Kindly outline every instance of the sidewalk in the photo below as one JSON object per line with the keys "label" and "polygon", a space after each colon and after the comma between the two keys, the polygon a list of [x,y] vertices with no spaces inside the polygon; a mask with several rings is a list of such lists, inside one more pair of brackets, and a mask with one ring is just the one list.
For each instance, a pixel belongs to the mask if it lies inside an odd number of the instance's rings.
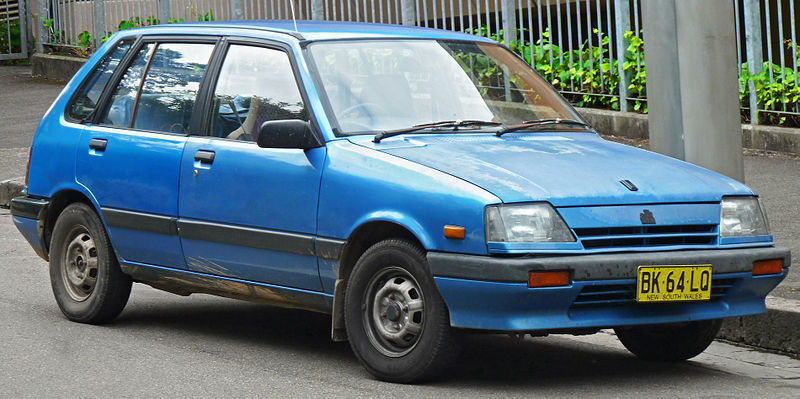
{"label": "sidewalk", "polygon": [[[39,120],[63,87],[63,84],[30,79],[30,67],[0,67],[0,181],[25,175],[28,148]],[[795,258],[800,260],[800,158],[747,155],[745,159],[745,183],[758,192],[767,211],[776,244],[790,248]],[[770,310],[767,315],[728,321],[723,332],[725,338],[781,351],[794,351],[795,356],[800,355],[800,300],[800,262],[794,266],[785,281],[773,291],[768,303]],[[610,138],[643,147],[647,146],[647,141]]]}

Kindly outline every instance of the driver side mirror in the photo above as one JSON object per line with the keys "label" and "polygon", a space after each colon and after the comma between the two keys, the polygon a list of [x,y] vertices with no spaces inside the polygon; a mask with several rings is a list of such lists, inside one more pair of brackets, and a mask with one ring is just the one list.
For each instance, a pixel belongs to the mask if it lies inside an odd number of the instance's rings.
{"label": "driver side mirror", "polygon": [[310,122],[294,119],[288,120],[278,120],[266,121],[261,125],[257,141],[257,145],[262,148],[292,148],[305,150],[313,148],[322,146],[318,139],[313,133],[311,127]]}

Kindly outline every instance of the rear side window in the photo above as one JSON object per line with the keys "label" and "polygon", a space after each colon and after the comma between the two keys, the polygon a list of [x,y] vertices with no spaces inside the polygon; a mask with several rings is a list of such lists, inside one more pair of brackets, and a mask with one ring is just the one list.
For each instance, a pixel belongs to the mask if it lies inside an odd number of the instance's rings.
{"label": "rear side window", "polygon": [[86,81],[70,105],[68,112],[68,116],[76,120],[85,120],[95,109],[98,101],[106,84],[123,57],[130,48],[132,44],[133,40],[122,40],[117,44],[113,50],[109,52],[99,64]]}
{"label": "rear side window", "polygon": [[149,43],[141,48],[126,71],[112,96],[108,107],[102,119],[102,124],[139,129],[182,134],[188,131],[192,111],[200,84],[215,45],[200,43],[158,43]]}
{"label": "rear side window", "polygon": [[158,45],[149,67],[140,93],[134,118],[133,128],[138,129],[182,134],[187,133],[197,93],[215,44],[181,43],[167,43]]}

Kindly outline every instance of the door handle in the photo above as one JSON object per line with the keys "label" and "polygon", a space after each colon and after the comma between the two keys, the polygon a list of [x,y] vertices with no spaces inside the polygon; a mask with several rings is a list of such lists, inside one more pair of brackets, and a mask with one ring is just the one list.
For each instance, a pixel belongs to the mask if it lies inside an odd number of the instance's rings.
{"label": "door handle", "polygon": [[215,156],[215,151],[198,150],[194,156],[194,160],[199,162],[202,163],[208,164],[212,164]]}
{"label": "door handle", "polygon": [[89,143],[89,148],[94,150],[97,151],[104,151],[106,148],[107,144],[107,140],[105,139],[101,139],[93,138]]}

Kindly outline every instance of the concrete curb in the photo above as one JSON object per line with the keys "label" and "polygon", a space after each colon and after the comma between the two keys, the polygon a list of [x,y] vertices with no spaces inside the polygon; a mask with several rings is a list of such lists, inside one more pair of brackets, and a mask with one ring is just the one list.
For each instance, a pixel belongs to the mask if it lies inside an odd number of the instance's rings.
{"label": "concrete curb", "polygon": [[730,341],[777,351],[800,359],[800,305],[800,301],[769,296],[766,299],[767,310],[765,314],[743,317],[732,318],[725,320],[721,330],[717,337]]}
{"label": "concrete curb", "polygon": [[0,207],[8,208],[10,206],[10,202],[12,198],[19,195],[24,188],[24,177],[16,177],[18,178],[7,179],[9,180],[0,181]]}
{"label": "concrete curb", "polygon": [[[637,139],[645,139],[649,137],[649,124],[647,115],[632,113],[625,113],[614,111],[584,108],[577,108],[582,116],[601,134]],[[795,155],[800,155],[800,129],[758,125],[742,125],[742,143],[744,148],[749,150],[772,152]]]}

